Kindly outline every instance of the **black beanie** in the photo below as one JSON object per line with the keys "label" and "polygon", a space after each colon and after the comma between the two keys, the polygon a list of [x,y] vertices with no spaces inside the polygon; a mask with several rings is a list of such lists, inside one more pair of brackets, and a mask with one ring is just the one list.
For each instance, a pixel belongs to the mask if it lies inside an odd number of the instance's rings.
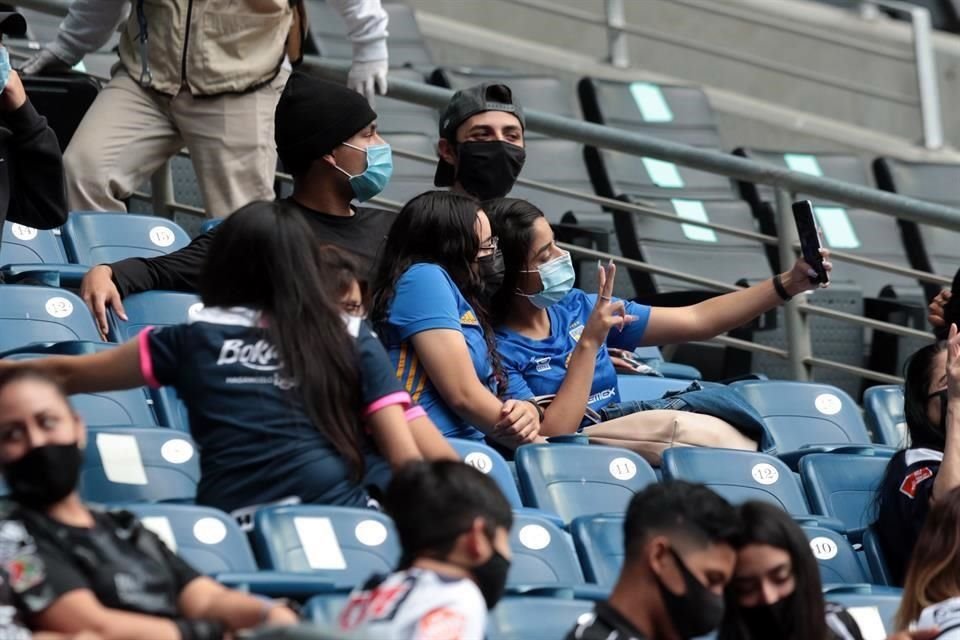
{"label": "black beanie", "polygon": [[375,120],[377,115],[363,96],[345,86],[324,80],[298,69],[291,74],[277,105],[275,113],[275,140],[280,160],[285,170],[294,173],[306,170],[313,161],[330,152],[338,145],[351,137]]}

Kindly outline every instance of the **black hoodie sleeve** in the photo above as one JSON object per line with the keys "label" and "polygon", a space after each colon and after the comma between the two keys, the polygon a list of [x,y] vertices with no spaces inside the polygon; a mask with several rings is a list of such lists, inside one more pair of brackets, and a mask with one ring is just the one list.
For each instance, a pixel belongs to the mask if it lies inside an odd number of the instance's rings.
{"label": "black hoodie sleeve", "polygon": [[200,276],[216,227],[206,233],[200,235],[184,248],[166,255],[153,258],[130,258],[108,265],[112,268],[113,279],[122,297],[135,293],[151,290],[167,290],[189,292],[197,292]]}
{"label": "black hoodie sleeve", "polygon": [[10,176],[10,195],[7,219],[13,222],[41,229],[55,228],[66,222],[68,210],[62,156],[57,138],[44,117],[39,114],[28,99],[18,110],[1,115],[3,122],[13,133],[9,140],[8,169]]}

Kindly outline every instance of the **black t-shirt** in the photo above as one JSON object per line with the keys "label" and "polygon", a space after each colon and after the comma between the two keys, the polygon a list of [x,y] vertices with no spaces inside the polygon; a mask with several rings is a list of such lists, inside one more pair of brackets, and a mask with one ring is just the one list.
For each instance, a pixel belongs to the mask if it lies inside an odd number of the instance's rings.
{"label": "black t-shirt", "polygon": [[898,452],[890,461],[887,473],[879,490],[879,510],[876,528],[880,544],[893,580],[896,585],[902,585],[912,552],[930,507],[930,500],[936,476],[943,458],[942,452],[930,449],[917,448]]}
{"label": "black t-shirt", "polygon": [[23,611],[30,615],[42,612],[62,596],[74,590],[85,589],[92,591],[102,605],[107,608],[169,618],[180,617],[178,599],[182,590],[200,574],[177,556],[153,533],[143,527],[131,513],[122,511],[104,512],[94,511],[95,527],[87,529],[64,525],[37,511],[15,507],[0,524],[0,544],[6,544],[7,538],[21,537],[16,558],[6,563],[6,570]]}
{"label": "black t-shirt", "polygon": [[[196,292],[201,271],[213,237],[217,230],[215,226],[212,230],[198,236],[187,246],[170,254],[153,258],[130,258],[111,264],[114,280],[122,296],[149,290],[164,290]],[[352,253],[358,260],[361,273],[366,275],[365,280],[369,281],[376,269],[379,252],[396,216],[395,212],[365,207],[355,207],[353,216],[339,216],[308,209],[291,198],[284,200],[304,217],[321,242],[334,245]]]}
{"label": "black t-shirt", "polygon": [[631,623],[608,603],[605,601],[597,603],[594,610],[590,616],[577,624],[566,636],[566,640],[645,640],[645,636]]}

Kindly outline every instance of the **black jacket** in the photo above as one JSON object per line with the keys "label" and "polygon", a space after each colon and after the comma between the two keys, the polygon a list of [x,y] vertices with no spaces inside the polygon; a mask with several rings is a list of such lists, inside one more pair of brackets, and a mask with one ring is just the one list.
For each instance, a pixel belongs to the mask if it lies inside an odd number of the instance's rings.
{"label": "black jacket", "polygon": [[38,113],[29,100],[16,111],[0,113],[0,231],[5,220],[40,229],[50,229],[60,226],[66,222],[68,210],[62,156],[56,135],[48,125],[46,119]]}
{"label": "black jacket", "polygon": [[[113,279],[122,297],[135,293],[157,289],[190,292],[197,292],[201,272],[217,227],[198,236],[188,246],[169,254],[152,258],[130,258],[111,264]],[[308,209],[288,198],[294,210],[304,217],[320,241],[337,246],[353,253],[358,260],[359,266],[368,281],[376,266],[377,255],[396,215],[389,211],[358,206],[353,217],[336,216]]]}

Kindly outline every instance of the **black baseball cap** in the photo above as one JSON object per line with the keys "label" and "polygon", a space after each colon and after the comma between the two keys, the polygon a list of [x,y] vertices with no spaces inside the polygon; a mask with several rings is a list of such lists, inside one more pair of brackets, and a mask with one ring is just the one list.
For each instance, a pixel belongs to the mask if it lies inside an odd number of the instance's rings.
{"label": "black baseball cap", "polygon": [[26,21],[23,15],[17,12],[0,12],[0,33],[13,36],[21,37],[26,35],[27,26]]}
{"label": "black baseball cap", "polygon": [[[513,114],[518,118],[522,129],[525,129],[525,121],[521,105],[514,102],[511,89],[507,85],[498,83],[484,83],[455,92],[442,113],[439,124],[439,136],[451,142],[456,142],[456,132],[460,125],[475,114],[490,111],[501,111]],[[435,186],[441,187],[453,185],[455,180],[455,168],[441,158],[439,159],[434,181]]]}

